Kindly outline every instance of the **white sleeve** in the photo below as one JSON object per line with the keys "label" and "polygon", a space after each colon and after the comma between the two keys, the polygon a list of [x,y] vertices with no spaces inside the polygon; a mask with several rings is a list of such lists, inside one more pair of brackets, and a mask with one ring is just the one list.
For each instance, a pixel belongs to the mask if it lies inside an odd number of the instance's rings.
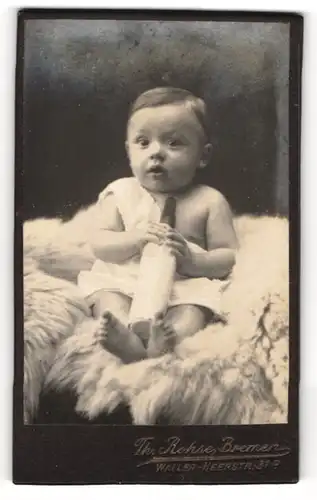
{"label": "white sleeve", "polygon": [[129,218],[129,214],[131,213],[131,206],[136,205],[131,202],[131,189],[135,182],[135,178],[123,178],[112,182],[103,189],[98,196],[98,199],[96,203],[96,210],[95,214],[96,220],[94,223],[103,228],[107,214],[107,205],[106,201],[109,195],[114,195],[114,202],[122,220],[123,226],[126,226],[126,222]]}

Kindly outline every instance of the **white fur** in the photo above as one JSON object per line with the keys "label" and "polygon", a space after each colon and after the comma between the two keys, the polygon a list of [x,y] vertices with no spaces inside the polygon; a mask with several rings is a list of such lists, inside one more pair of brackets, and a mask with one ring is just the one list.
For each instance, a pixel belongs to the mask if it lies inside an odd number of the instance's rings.
{"label": "white fur", "polygon": [[158,358],[125,365],[93,341],[94,321],[88,317],[87,307],[74,283],[79,270],[91,268],[93,258],[87,242],[87,235],[93,216],[94,206],[80,213],[71,221],[64,224],[57,220],[39,220],[26,223],[24,229],[25,259],[25,421],[30,422],[35,415],[40,393],[45,386],[58,389],[72,388],[78,396],[76,410],[90,418],[115,409],[120,402],[129,404],[134,424],[154,424],[158,418],[166,417],[170,423],[191,424],[246,424],[283,423],[287,421],[288,381],[288,222],[284,219],[269,217],[240,217],[235,221],[241,245],[233,274],[232,283],[224,293],[223,302],[228,314],[228,325],[214,324],[179,344],[175,353]]}

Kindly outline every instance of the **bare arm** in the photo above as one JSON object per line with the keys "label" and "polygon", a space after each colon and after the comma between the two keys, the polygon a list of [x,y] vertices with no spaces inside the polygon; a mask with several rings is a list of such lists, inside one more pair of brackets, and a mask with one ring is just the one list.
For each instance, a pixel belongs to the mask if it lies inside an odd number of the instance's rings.
{"label": "bare arm", "polygon": [[145,244],[150,241],[155,242],[159,242],[159,237],[163,230],[159,228],[160,224],[150,223],[144,226],[144,228],[125,231],[124,225],[114,200],[114,196],[110,194],[103,200],[102,207],[102,214],[100,210],[93,224],[93,228],[91,238],[91,244],[95,257],[101,260],[114,263],[120,263],[141,252]]}
{"label": "bare arm", "polygon": [[113,195],[109,194],[103,201],[102,206],[102,214],[98,214],[97,219],[99,220],[93,222],[94,226],[91,238],[91,245],[94,253],[97,258],[108,262],[119,263],[125,260],[139,252],[141,247],[140,236],[139,232],[124,231],[124,226],[120,215],[115,203]]}
{"label": "bare arm", "polygon": [[190,249],[184,237],[174,230],[170,229],[167,235],[167,245],[177,258],[179,271],[186,276],[216,278],[225,278],[231,271],[235,263],[235,252],[238,246],[237,239],[233,225],[233,218],[229,205],[223,196],[218,191],[212,191],[209,194],[209,213],[206,228],[207,250],[199,252]]}
{"label": "bare arm", "polygon": [[210,278],[225,278],[231,271],[235,263],[235,254],[238,247],[238,243],[233,224],[233,216],[229,205],[225,198],[219,192],[215,191],[212,196],[211,204],[206,226],[207,252],[197,253],[192,256],[192,265],[190,265],[188,270],[191,276],[204,276]]}

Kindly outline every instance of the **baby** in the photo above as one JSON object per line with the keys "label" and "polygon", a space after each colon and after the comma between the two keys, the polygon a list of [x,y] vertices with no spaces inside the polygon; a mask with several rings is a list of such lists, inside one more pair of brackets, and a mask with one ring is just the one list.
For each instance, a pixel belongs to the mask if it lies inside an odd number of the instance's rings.
{"label": "baby", "polygon": [[[173,349],[180,340],[197,332],[205,326],[213,313],[217,315],[218,303],[224,283],[234,265],[237,242],[230,208],[222,193],[208,186],[196,184],[195,177],[197,170],[206,167],[210,151],[205,126],[206,111],[204,102],[186,90],[168,87],[151,89],[143,94],[133,103],[127,125],[126,148],[133,177],[120,179],[110,184],[99,196],[96,219],[91,234],[91,245],[97,260],[92,269],[79,274],[78,283],[90,301],[97,322],[96,335],[107,349],[127,363],[163,354]],[[129,313],[138,276],[140,258],[144,247],[149,242],[164,244],[176,258],[177,272],[166,314],[155,318],[148,338],[143,338],[129,328]],[[165,200],[171,196],[176,200],[175,228],[160,222]]]}

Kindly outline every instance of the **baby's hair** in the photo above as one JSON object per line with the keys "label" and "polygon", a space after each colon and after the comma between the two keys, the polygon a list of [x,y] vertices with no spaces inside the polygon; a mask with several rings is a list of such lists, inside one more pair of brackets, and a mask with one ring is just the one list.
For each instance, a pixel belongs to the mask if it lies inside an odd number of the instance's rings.
{"label": "baby's hair", "polygon": [[129,118],[136,112],[142,109],[164,105],[175,104],[181,103],[188,107],[195,115],[202,128],[205,138],[207,138],[206,107],[205,103],[202,99],[197,97],[190,92],[184,89],[171,87],[158,87],[144,92],[135,100],[130,109]]}

